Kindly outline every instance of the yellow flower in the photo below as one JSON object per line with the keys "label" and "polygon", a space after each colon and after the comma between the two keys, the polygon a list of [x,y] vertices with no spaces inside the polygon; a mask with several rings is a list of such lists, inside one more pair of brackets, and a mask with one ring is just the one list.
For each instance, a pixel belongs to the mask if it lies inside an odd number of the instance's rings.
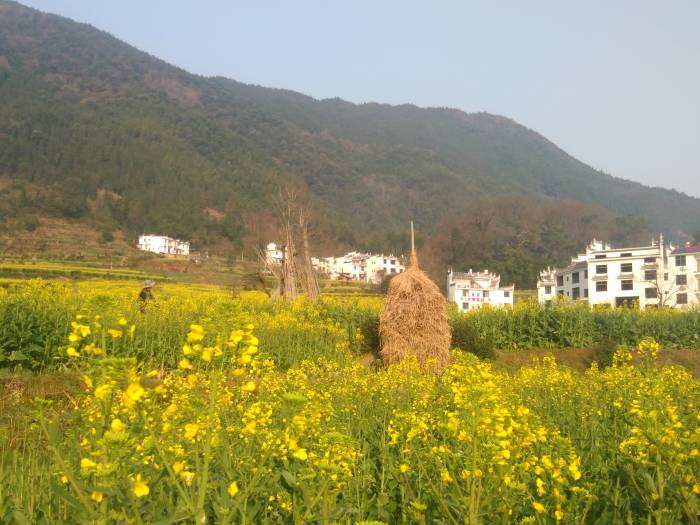
{"label": "yellow flower", "polygon": [[540,513],[544,513],[546,510],[545,506],[542,504],[538,502],[533,502],[532,505],[533,509],[537,512]]}
{"label": "yellow flower", "polygon": [[692,488],[692,492],[696,494],[700,494],[700,484],[696,484],[698,483],[694,484]]}
{"label": "yellow flower", "polygon": [[103,493],[99,491],[93,491],[91,494],[91,499],[96,502],[99,503],[103,500]]}
{"label": "yellow flower", "polygon": [[229,485],[227,491],[230,497],[235,497],[236,495],[239,491],[238,485],[237,485],[236,481],[232,481]]}
{"label": "yellow flower", "polygon": [[184,471],[180,474],[180,478],[184,481],[187,486],[191,486],[193,480],[195,475],[194,473],[188,471]]}
{"label": "yellow flower", "polygon": [[555,517],[557,521],[561,521],[563,519],[564,515],[563,511],[562,511],[559,509],[558,508],[555,512]]}
{"label": "yellow flower", "polygon": [[122,332],[121,330],[113,329],[109,329],[107,332],[109,336],[116,339],[122,336]]}
{"label": "yellow flower", "polygon": [[192,365],[188,359],[184,358],[179,362],[179,368],[184,369],[191,369],[193,368]]}
{"label": "yellow flower", "polygon": [[64,474],[63,473],[60,477],[60,480],[62,484],[68,484],[69,480],[69,478]]}
{"label": "yellow flower", "polygon": [[101,385],[96,388],[94,392],[95,397],[98,399],[104,399],[110,394],[111,390],[111,386],[106,384],[105,385]]}
{"label": "yellow flower", "polygon": [[124,430],[125,426],[123,422],[117,418],[116,418],[112,420],[111,425],[111,430],[116,433],[121,431]]}
{"label": "yellow flower", "polygon": [[185,430],[184,437],[187,439],[193,440],[197,434],[197,433],[199,429],[199,425],[195,424],[186,424],[185,426]]}
{"label": "yellow flower", "polygon": [[86,470],[93,468],[97,465],[95,462],[88,458],[82,458],[80,462],[80,465],[81,469]]}
{"label": "yellow flower", "polygon": [[133,492],[136,497],[143,497],[148,495],[150,491],[148,484],[142,479],[140,474],[137,474],[136,478],[133,481]]}
{"label": "yellow flower", "polygon": [[72,357],[79,357],[80,355],[80,353],[76,351],[77,350],[73,347],[68,347],[66,351],[67,356]]}
{"label": "yellow flower", "polygon": [[121,326],[126,326],[128,322],[126,318],[122,317],[118,319],[117,323]]}
{"label": "yellow flower", "polygon": [[145,393],[145,391],[142,386],[138,383],[131,383],[127,388],[125,394],[131,401],[135,402],[141,399]]}
{"label": "yellow flower", "polygon": [[202,353],[201,355],[201,359],[206,362],[210,362],[212,359],[212,349],[210,348],[205,348]]}
{"label": "yellow flower", "polygon": [[302,448],[300,448],[294,452],[293,457],[301,461],[305,461],[309,458],[308,457],[306,449]]}
{"label": "yellow flower", "polygon": [[241,388],[243,391],[247,392],[251,392],[255,391],[256,387],[256,382],[251,380],[244,384]]}
{"label": "yellow flower", "polygon": [[185,462],[183,461],[178,461],[172,465],[172,468],[175,474],[178,474],[184,470],[185,466]]}
{"label": "yellow flower", "polygon": [[450,474],[447,470],[443,470],[440,475],[441,481],[445,483],[449,483],[453,481],[453,479]]}
{"label": "yellow flower", "polygon": [[83,380],[85,384],[87,389],[92,389],[93,385],[92,377],[91,379],[88,375],[84,375],[83,378]]}

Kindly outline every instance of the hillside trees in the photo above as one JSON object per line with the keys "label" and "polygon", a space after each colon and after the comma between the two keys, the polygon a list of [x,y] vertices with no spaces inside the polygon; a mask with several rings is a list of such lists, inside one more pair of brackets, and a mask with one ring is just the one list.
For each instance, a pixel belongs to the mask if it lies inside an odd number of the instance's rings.
{"label": "hillside trees", "polygon": [[471,268],[478,272],[487,269],[501,274],[503,284],[515,283],[518,288],[533,288],[539,270],[549,265],[564,265],[594,237],[624,243],[647,242],[650,234],[640,222],[630,226],[629,220],[614,217],[606,210],[569,200],[560,201],[520,195],[484,198],[471,203],[460,212],[448,214],[435,229],[435,233],[424,246],[425,257],[431,276],[438,282],[443,282],[446,267],[461,271]]}

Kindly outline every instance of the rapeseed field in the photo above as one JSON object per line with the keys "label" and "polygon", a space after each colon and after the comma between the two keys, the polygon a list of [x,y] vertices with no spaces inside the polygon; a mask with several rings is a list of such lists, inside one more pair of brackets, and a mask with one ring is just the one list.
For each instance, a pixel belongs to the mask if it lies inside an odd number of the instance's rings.
{"label": "rapeseed field", "polygon": [[[659,368],[655,361],[674,342],[655,333],[621,337],[610,366],[576,373],[546,358],[511,374],[458,349],[453,349],[452,363],[440,377],[424,373],[410,358],[388,368],[360,362],[357,355],[372,353],[371,328],[381,307],[381,299],[324,299],[317,303],[280,304],[259,293],[232,294],[217,288],[169,284],[155,291],[157,300],[141,313],[134,299],[139,287],[122,283],[80,283],[79,290],[65,284],[36,281],[9,286],[0,297],[5,325],[0,334],[5,367],[65,373],[80,384],[68,401],[37,399],[22,406],[21,426],[0,435],[0,522],[33,523],[697,523],[700,518],[700,382],[680,367]],[[604,314],[577,310],[548,312],[529,305],[511,313],[511,327],[526,317],[570,319]],[[664,316],[691,333],[697,313],[635,313],[623,319],[639,327]],[[506,319],[506,313],[482,311],[474,323]]]}

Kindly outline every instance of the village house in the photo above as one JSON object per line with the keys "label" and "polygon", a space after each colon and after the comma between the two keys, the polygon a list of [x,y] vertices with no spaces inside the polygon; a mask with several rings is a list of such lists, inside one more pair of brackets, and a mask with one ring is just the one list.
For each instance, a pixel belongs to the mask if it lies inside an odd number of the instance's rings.
{"label": "village house", "polygon": [[168,256],[189,256],[190,252],[190,243],[166,236],[150,234],[144,234],[139,236],[137,248],[141,250]]}
{"label": "village house", "polygon": [[265,252],[265,260],[268,265],[278,265],[282,263],[284,256],[282,247],[273,242],[267,244]]}
{"label": "village house", "polygon": [[637,305],[641,308],[663,306],[685,308],[697,305],[700,298],[698,291],[698,262],[700,258],[698,245],[689,245],[679,249],[665,243],[661,235],[658,240],[652,240],[651,245],[625,248],[613,248],[606,243],[594,240],[587,246],[585,253],[578,254],[567,267],[555,269],[549,268],[541,272],[537,283],[539,303],[550,304],[555,297],[574,301],[583,299],[592,305],[626,306]]}
{"label": "village house", "polygon": [[447,293],[448,301],[456,303],[460,312],[472,310],[487,304],[493,306],[512,306],[515,287],[512,285],[504,287],[500,287],[500,275],[491,273],[487,270],[480,272],[473,272],[470,268],[469,272],[453,272],[450,267],[447,276]]}
{"label": "village house", "polygon": [[379,284],[385,276],[402,272],[406,269],[398,257],[391,255],[375,254],[356,252],[350,252],[344,255],[337,257],[312,258],[312,264],[315,269],[330,279],[344,279],[360,281],[375,284]]}

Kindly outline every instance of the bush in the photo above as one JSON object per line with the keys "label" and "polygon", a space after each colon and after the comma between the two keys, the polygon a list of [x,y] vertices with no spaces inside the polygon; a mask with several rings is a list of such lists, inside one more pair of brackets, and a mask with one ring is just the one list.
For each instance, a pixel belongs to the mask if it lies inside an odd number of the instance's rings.
{"label": "bush", "polygon": [[495,355],[494,345],[491,339],[482,335],[477,329],[470,319],[462,315],[452,318],[452,346],[473,354],[482,359],[493,359]]}
{"label": "bush", "polygon": [[380,350],[379,327],[379,317],[376,315],[370,315],[360,322],[359,332],[362,337],[363,344],[360,350],[364,353],[371,353],[378,357]]}
{"label": "bush", "polygon": [[111,230],[107,229],[103,229],[101,233],[101,241],[104,243],[110,243],[114,241],[114,236]]}
{"label": "bush", "polygon": [[593,349],[593,358],[598,364],[600,368],[607,368],[613,364],[613,357],[616,351],[619,346],[618,342],[610,338],[606,338],[595,346]]}

